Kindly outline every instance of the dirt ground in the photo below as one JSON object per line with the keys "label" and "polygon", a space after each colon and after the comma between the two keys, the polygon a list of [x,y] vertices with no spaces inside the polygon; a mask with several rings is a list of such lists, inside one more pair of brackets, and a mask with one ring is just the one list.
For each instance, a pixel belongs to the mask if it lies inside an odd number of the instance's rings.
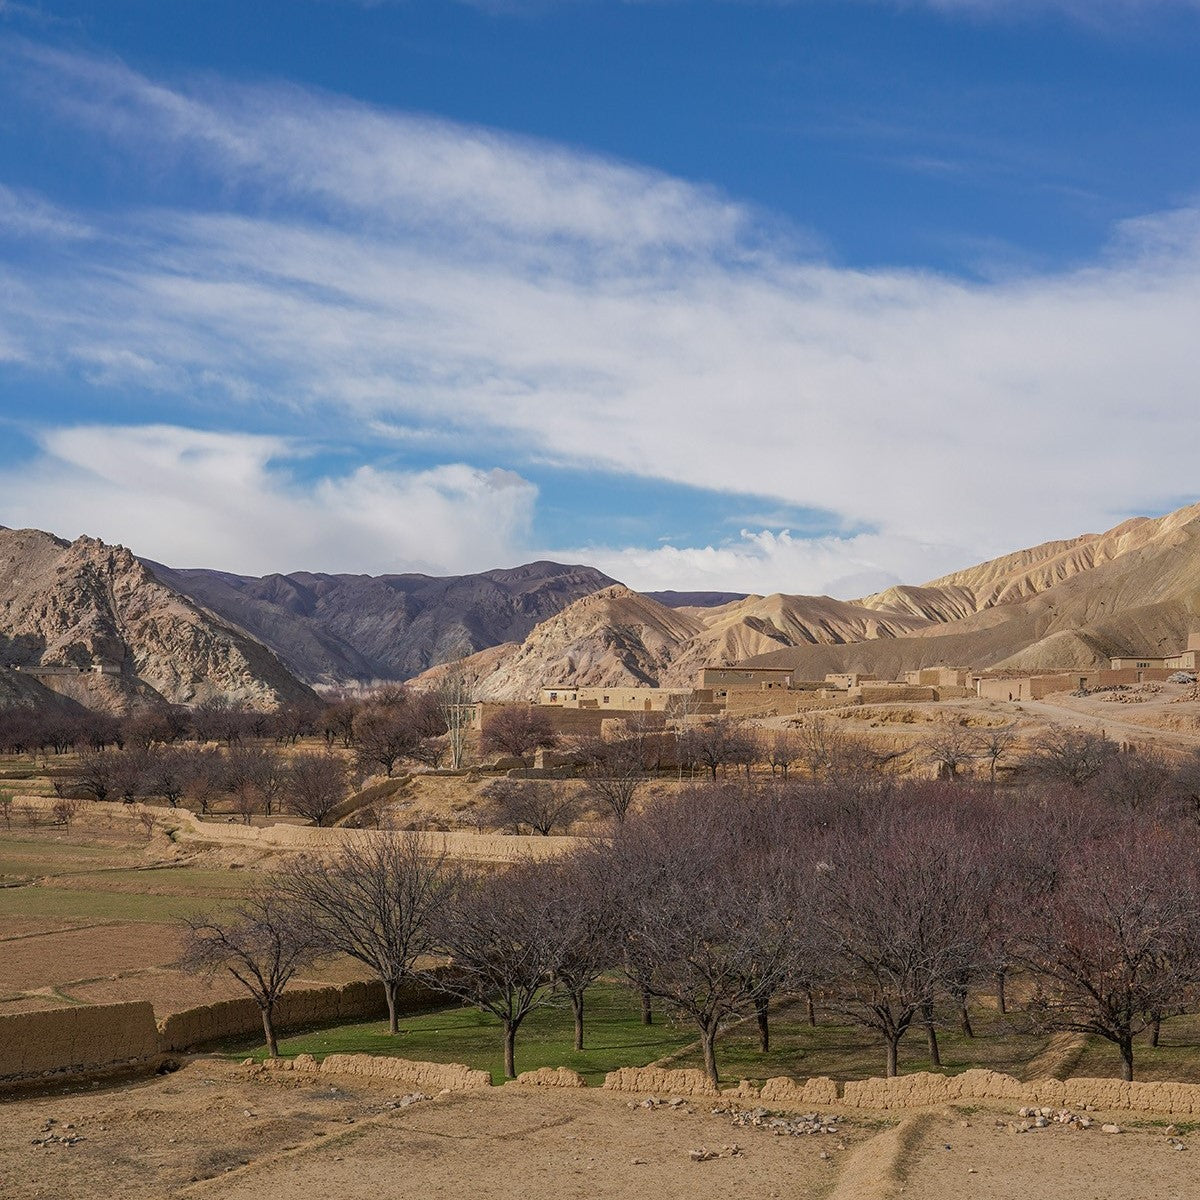
{"label": "dirt ground", "polygon": [[1113,1114],[1108,1118],[1123,1130],[1118,1134],[1101,1133],[1099,1123],[1086,1131],[1054,1123],[1048,1128],[1017,1135],[1009,1127],[1015,1119],[1011,1112],[978,1111],[960,1114],[938,1114],[918,1122],[894,1172],[904,1195],[927,1200],[1016,1200],[1183,1200],[1200,1195],[1200,1142],[1185,1134],[1178,1140],[1187,1148],[1178,1152],[1165,1134],[1166,1123],[1155,1124],[1139,1113],[1136,1123],[1126,1120],[1131,1114]]}
{"label": "dirt ground", "polygon": [[[8,1200],[70,1196],[75,1200],[118,1196],[125,1200],[183,1195],[302,1200],[457,1197],[474,1193],[503,1200],[649,1195],[666,1197],[809,1196],[821,1194],[834,1180],[838,1159],[871,1131],[850,1125],[842,1136],[774,1138],[759,1130],[735,1128],[728,1117],[711,1115],[711,1103],[649,1110],[623,1096],[600,1092],[501,1088],[479,1093],[447,1095],[402,1109],[395,1099],[414,1089],[392,1083],[378,1087],[354,1078],[331,1085],[327,1079],[252,1075],[239,1066],[201,1058],[177,1073],[121,1087],[13,1100],[0,1104],[0,1194]],[[742,1152],[698,1163],[690,1159],[691,1150],[721,1151],[736,1144]],[[83,1138],[76,1145],[36,1145],[48,1132]]]}
{"label": "dirt ground", "polygon": [[[1123,1132],[1105,1135],[1097,1126],[1084,1132],[1061,1126],[1015,1134],[1016,1113],[1004,1108],[944,1110],[916,1116],[845,1112],[837,1135],[790,1137],[735,1125],[705,1100],[647,1110],[635,1098],[593,1090],[534,1090],[510,1086],[477,1093],[445,1095],[402,1107],[405,1085],[256,1073],[223,1061],[200,1057],[177,1073],[119,1086],[29,1096],[0,1103],[0,1194],[8,1200],[69,1196],[76,1200],[139,1200],[175,1196],[254,1200],[286,1194],[290,1200],[422,1200],[477,1195],[503,1200],[567,1200],[574,1197],[755,1198],[794,1197],[870,1200],[902,1195],[928,1200],[1180,1200],[1200,1194],[1200,1144],[1182,1132],[1183,1151],[1174,1150],[1162,1122],[1116,1115]],[[709,1161],[692,1161],[698,1149],[719,1153]],[[49,1135],[80,1141],[39,1144]]]}

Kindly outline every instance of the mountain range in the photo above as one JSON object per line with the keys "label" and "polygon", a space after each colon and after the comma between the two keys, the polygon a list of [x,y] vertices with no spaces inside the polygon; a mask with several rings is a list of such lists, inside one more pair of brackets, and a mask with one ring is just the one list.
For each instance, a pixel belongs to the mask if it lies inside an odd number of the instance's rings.
{"label": "mountain range", "polygon": [[578,601],[535,629],[521,644],[491,649],[483,661],[466,663],[481,698],[530,698],[543,686],[687,685],[701,666],[745,662],[798,669],[802,677],[820,679],[830,672],[855,670],[891,679],[904,671],[936,665],[1028,669],[1097,667],[1116,654],[1164,654],[1183,648],[1200,612],[1200,504],[1157,518],[1134,518],[1102,534],[1044,543],[917,586],[897,586],[857,600],[782,594],[748,597],[710,608],[668,608],[617,584]]}
{"label": "mountain range", "polygon": [[547,684],[681,686],[703,665],[745,662],[788,666],[813,679],[843,669],[885,676],[930,665],[1032,668],[1093,668],[1115,654],[1164,653],[1183,647],[1200,610],[1200,504],[1157,518],[1134,518],[1106,532],[1036,545],[917,586],[900,585],[855,601],[787,594],[637,593],[591,567],[544,562],[462,576],[293,574],[247,577],[213,570],[169,568],[87,537],[70,542],[36,530],[0,530],[0,704],[56,701],[119,710],[161,700],[194,704],[216,696],[265,707],[313,698],[312,689],[409,679],[430,683],[446,661],[461,660],[482,698],[529,698]]}

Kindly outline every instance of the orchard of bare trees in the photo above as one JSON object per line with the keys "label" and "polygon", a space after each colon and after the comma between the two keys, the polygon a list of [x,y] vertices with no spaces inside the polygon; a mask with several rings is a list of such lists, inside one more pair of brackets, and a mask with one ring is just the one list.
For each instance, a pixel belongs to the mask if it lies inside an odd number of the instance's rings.
{"label": "orchard of bare trees", "polygon": [[640,807],[565,857],[478,871],[454,865],[416,833],[356,834],[334,862],[298,859],[271,888],[280,929],[271,931],[267,909],[242,915],[240,926],[195,924],[192,936],[212,943],[190,959],[210,970],[222,954],[261,1005],[270,1006],[271,964],[246,965],[254,946],[289,962],[340,952],[367,964],[386,986],[394,1029],[396,987],[418,977],[497,1018],[507,1074],[517,1071],[523,1021],[543,1005],[571,1007],[577,1048],[587,1044],[587,991],[600,978],[624,978],[634,995],[694,1029],[709,1079],[719,1078],[722,1037],[736,1022],[751,1021],[763,1053],[770,1048],[772,1014],[794,1006],[811,1018],[859,1025],[878,1045],[880,1071],[898,1073],[910,1038],[922,1039],[921,1057],[939,1064],[939,1031],[973,1038],[972,1013],[1021,1011],[1035,1029],[1080,1031],[1111,1043],[1122,1078],[1133,1079],[1139,1039],[1154,1041],[1163,1022],[1200,1010],[1200,829],[1169,772],[1153,802],[1120,794],[1115,784],[1093,793],[1059,780],[1001,796],[990,786],[951,781],[895,782],[884,798],[849,781],[702,784]]}

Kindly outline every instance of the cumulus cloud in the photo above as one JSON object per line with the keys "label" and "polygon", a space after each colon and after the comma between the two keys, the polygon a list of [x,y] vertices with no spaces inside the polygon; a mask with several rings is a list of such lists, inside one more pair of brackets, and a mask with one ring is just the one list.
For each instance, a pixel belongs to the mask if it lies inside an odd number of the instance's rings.
{"label": "cumulus cloud", "polygon": [[519,557],[513,547],[525,545],[537,488],[513,472],[447,464],[426,471],[403,472],[361,467],[345,475],[302,481],[294,470],[307,450],[286,438],[207,432],[171,426],[122,427],[92,426],[58,429],[43,434],[38,460],[0,471],[5,523],[49,528],[63,536],[86,534],[131,544],[138,553],[173,566],[216,566],[242,574],[297,570],[360,571],[367,562],[378,570],[443,572],[476,568],[481,561]]}
{"label": "cumulus cloud", "polygon": [[[63,241],[52,260],[9,268],[14,287],[0,289],[0,353],[104,383],[157,391],[184,413],[191,404],[274,407],[311,435],[345,420],[461,443],[458,456],[616,471],[830,511],[871,537],[764,541],[758,532],[724,547],[612,551],[612,572],[689,587],[701,575],[714,585],[782,590],[860,590],[854,579],[915,579],[1030,542],[1107,526],[1131,513],[1167,507],[1190,487],[1200,414],[1194,400],[1195,330],[1200,322],[1200,208],[1150,216],[1115,229],[1106,254],[1079,269],[978,283],[932,272],[845,269],[816,257],[810,240],[711,190],[625,164],[486,130],[410,117],[312,93],[211,81],[171,88],[114,63],[25,47],[6,76],[19,89],[40,78],[62,118],[88,124],[129,160],[160,176],[184,159],[208,181],[191,206],[75,218],[97,234]],[[446,481],[423,481],[430,505],[467,523],[444,556],[419,542],[413,553],[445,565],[493,566],[529,514],[531,489],[482,483],[482,514]],[[299,564],[380,566],[378,534],[360,510],[377,505],[401,522],[393,488],[415,487],[366,475],[303,496],[318,529],[322,504],[353,518],[354,537],[310,542]],[[251,440],[251,494],[276,504],[282,486],[268,448]],[[212,500],[189,499],[193,523],[231,524]],[[260,539],[274,563],[306,543]],[[492,545],[483,534],[494,494],[503,536]],[[125,505],[131,530],[150,526],[156,515]],[[120,504],[120,483],[98,474],[113,512]],[[70,516],[46,488],[36,493],[49,512]]]}

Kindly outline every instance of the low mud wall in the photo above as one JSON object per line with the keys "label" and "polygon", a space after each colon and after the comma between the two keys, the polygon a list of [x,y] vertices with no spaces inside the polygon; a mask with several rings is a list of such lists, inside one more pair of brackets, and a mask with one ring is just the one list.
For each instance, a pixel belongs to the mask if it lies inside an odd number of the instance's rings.
{"label": "low mud wall", "polygon": [[[85,822],[95,819],[125,821],[132,825],[145,813],[152,814],[161,830],[173,832],[179,841],[204,841],[230,847],[245,847],[268,851],[316,852],[341,849],[349,839],[382,836],[378,831],[296,825],[281,823],[249,827],[241,821],[222,817],[204,821],[187,809],[142,804],[135,809],[118,802],[85,801],[76,819]],[[451,858],[462,861],[507,863],[526,858],[545,859],[565,854],[585,843],[587,839],[567,835],[535,836],[430,831],[424,834],[436,853],[443,851]],[[21,794],[20,802],[48,817],[55,803],[55,798]]]}
{"label": "low mud wall", "polygon": [[611,1091],[637,1093],[655,1093],[678,1096],[718,1097],[721,1091],[712,1085],[703,1071],[696,1069],[672,1069],[651,1066],[642,1068],[622,1068],[606,1074],[603,1088]]}
{"label": "low mud wall", "polygon": [[[230,1038],[262,1035],[261,1012],[248,996],[175,1013],[157,1022],[150,1002],[101,1005],[83,1005],[0,1017],[0,1088],[57,1076],[83,1076],[156,1065],[162,1057]],[[285,993],[276,1009],[275,1024],[280,1031],[382,1016],[387,1012],[383,985],[376,981],[359,981],[339,987],[300,989]],[[447,1002],[447,995],[426,984],[413,981],[403,987],[397,1001],[400,1012],[409,1012]]]}
{"label": "low mud wall", "polygon": [[362,1054],[330,1054],[319,1063],[310,1055],[302,1054],[293,1059],[267,1060],[260,1068],[269,1071],[289,1071],[318,1073],[325,1075],[355,1076],[390,1083],[408,1083],[428,1092],[449,1091],[471,1091],[492,1087],[491,1073],[455,1063],[436,1063]]}
{"label": "low mud wall", "polygon": [[0,1016],[0,1087],[59,1076],[99,1073],[150,1066],[158,1061],[160,1049],[152,1005],[146,1001],[112,1005],[82,1006]]}
{"label": "low mud wall", "polygon": [[[337,987],[302,989],[284,993],[275,1011],[275,1026],[279,1031],[381,1016],[386,1013],[386,998],[382,984],[377,981],[360,981]],[[262,1032],[261,1011],[253,1000],[247,997],[223,1001],[174,1014],[163,1019],[158,1026],[162,1052],[182,1051],[233,1037],[254,1036]],[[425,984],[413,981],[403,987],[398,997],[398,1012],[409,1012],[447,1002],[447,995]]]}
{"label": "low mud wall", "polygon": [[819,1076],[800,1083],[785,1076],[769,1080],[759,1089],[744,1080],[738,1087],[718,1092],[700,1071],[648,1068],[624,1068],[607,1074],[604,1087],[612,1091],[680,1096],[728,1096],[798,1108],[829,1106],[884,1111],[924,1108],[958,1102],[997,1101],[1075,1109],[1087,1106],[1103,1111],[1133,1111],[1177,1115],[1200,1115],[1200,1085],[1154,1081],[1130,1083],[1114,1079],[1089,1078],[1047,1079],[1026,1082],[986,1069],[972,1069],[953,1076],[923,1072],[886,1079],[876,1078],[842,1083]]}

